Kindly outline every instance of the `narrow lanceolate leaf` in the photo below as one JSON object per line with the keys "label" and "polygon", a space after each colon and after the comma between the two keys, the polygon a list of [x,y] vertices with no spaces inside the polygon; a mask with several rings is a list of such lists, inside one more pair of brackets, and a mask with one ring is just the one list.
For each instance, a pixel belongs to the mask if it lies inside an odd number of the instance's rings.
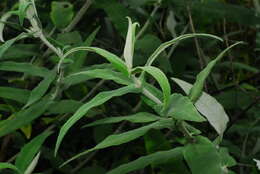
{"label": "narrow lanceolate leaf", "polygon": [[20,25],[23,26],[24,20],[26,16],[26,11],[28,7],[31,3],[30,1],[26,0],[19,0],[19,7],[18,12]]}
{"label": "narrow lanceolate leaf", "polygon": [[16,172],[17,173],[22,174],[21,170],[20,172],[19,169],[17,167],[10,163],[8,163],[0,162],[0,171],[2,174],[1,170],[4,169],[10,169]]}
{"label": "narrow lanceolate leaf", "polygon": [[5,22],[11,17],[13,12],[8,12],[3,15],[2,16],[0,19],[0,41],[3,42],[4,42],[3,33],[5,25]]}
{"label": "narrow lanceolate leaf", "polygon": [[136,129],[126,132],[119,134],[111,135],[106,138],[101,142],[93,148],[92,148],[81,153],[80,153],[64,163],[63,165],[64,165],[84,155],[96,150],[103,149],[108,147],[120,145],[131,141],[136,139],[142,136],[147,133],[150,129],[159,129],[168,128],[174,125],[174,121],[170,119],[162,119],[154,123],[144,126],[140,128]]}
{"label": "narrow lanceolate leaf", "polygon": [[54,71],[51,72],[47,75],[46,76],[38,85],[38,86],[34,88],[31,92],[30,96],[27,103],[24,107],[25,108],[29,106],[37,101],[42,98],[49,88],[49,87],[54,80],[56,76],[56,72]]}
{"label": "narrow lanceolate leaf", "polygon": [[166,115],[174,118],[178,120],[184,120],[189,121],[202,122],[207,120],[199,114],[199,113],[193,104],[187,96],[183,96],[180,94],[172,94],[170,100],[170,102],[168,108],[166,112]]}
{"label": "narrow lanceolate leaf", "polygon": [[163,93],[164,101],[164,108],[166,108],[169,102],[170,97],[171,93],[171,88],[168,80],[165,74],[158,68],[151,66],[147,66],[143,67],[138,67],[135,69],[140,69],[146,72],[154,77],[157,81],[162,89]]}
{"label": "narrow lanceolate leaf", "polygon": [[[227,124],[229,120],[228,116],[225,111],[223,107],[215,98],[204,92],[203,92],[201,96],[195,103],[195,105],[199,112],[206,117],[209,122],[214,128],[218,133],[218,134],[222,136],[226,128]],[[188,95],[192,87],[192,85],[182,80],[176,78],[172,78],[172,80],[176,82],[184,91],[187,95]]]}
{"label": "narrow lanceolate leaf", "polygon": [[38,163],[40,156],[41,153],[39,152],[34,158],[30,164],[25,171],[24,174],[32,174],[34,170]]}
{"label": "narrow lanceolate leaf", "polygon": [[13,100],[24,104],[28,100],[30,93],[30,91],[28,90],[20,89],[16,88],[4,87],[0,87],[0,98],[3,98]]}
{"label": "narrow lanceolate leaf", "polygon": [[28,34],[26,33],[21,33],[21,34],[14,38],[5,42],[5,43],[0,46],[0,61],[1,59],[3,56],[3,55],[9,47],[15,43],[16,41],[24,38],[28,36]]}
{"label": "narrow lanceolate leaf", "polygon": [[[84,51],[80,52],[80,51],[74,54],[74,56],[75,60],[74,58],[74,63],[72,64],[70,68],[71,68],[72,72],[74,72],[78,70],[84,65],[86,57],[87,57],[88,53],[89,52]],[[87,38],[81,46],[91,46],[91,45],[95,38],[97,34],[100,29],[100,27],[97,27]]]}
{"label": "narrow lanceolate leaf", "polygon": [[127,66],[129,70],[130,71],[133,65],[133,58],[134,50],[135,38],[135,34],[136,26],[139,24],[137,23],[132,24],[134,23],[132,23],[131,18],[127,17],[128,21],[128,30],[125,44],[124,51],[124,58]]}
{"label": "narrow lanceolate leaf", "polygon": [[79,108],[75,114],[63,125],[59,133],[55,148],[55,154],[57,154],[57,152],[62,141],[64,137],[70,128],[80,119],[92,108],[103,104],[104,103],[114,97],[121,96],[128,93],[135,93],[140,92],[140,89],[136,88],[135,85],[131,85],[129,86],[123,87],[115,90],[102,92],[97,95],[92,99],[88,102]]}
{"label": "narrow lanceolate leaf", "polygon": [[19,72],[28,74],[32,76],[36,76],[45,77],[50,71],[48,69],[41,67],[36,66],[29,63],[20,63],[9,61],[5,61],[7,62],[1,62],[0,65],[0,71],[8,71]]}
{"label": "narrow lanceolate leaf", "polygon": [[52,105],[50,105],[49,109],[48,107],[48,111],[44,114],[46,115],[59,114],[64,114],[73,113],[77,111],[77,109],[79,109],[83,104],[82,102],[74,100],[60,100],[58,101],[54,101]]}
{"label": "narrow lanceolate leaf", "polygon": [[154,165],[165,164],[170,162],[174,159],[178,158],[181,154],[182,155],[183,148],[181,147],[179,147],[177,148],[165,151],[161,151],[148,155],[141,157],[135,160],[128,163],[122,165],[108,172],[107,174],[126,174],[137,170],[142,169],[148,166],[149,165]]}
{"label": "narrow lanceolate leaf", "polygon": [[146,62],[146,66],[151,66],[154,61],[160,54],[161,53],[167,48],[170,46],[179,42],[182,40],[189,38],[196,37],[202,37],[200,36],[207,37],[217,39],[221,41],[223,40],[221,38],[214,35],[208,34],[199,33],[195,33],[193,34],[185,34],[171,40],[160,45],[155,51],[148,59],[147,64]]}
{"label": "narrow lanceolate leaf", "polygon": [[75,85],[76,84],[81,83],[88,80],[93,79],[99,78],[102,79],[115,81],[117,83],[125,85],[129,85],[132,83],[133,83],[131,79],[123,74],[119,72],[116,72],[110,69],[92,69],[94,70],[90,70],[78,72],[67,76],[64,80],[64,84],[67,86]]}
{"label": "narrow lanceolate leaf", "polygon": [[1,137],[18,129],[26,125],[27,125],[40,116],[44,113],[51,103],[51,101],[44,99],[34,104],[27,109],[26,110],[22,110],[18,112],[11,118],[0,122],[0,137]]}
{"label": "narrow lanceolate leaf", "polygon": [[109,52],[103,49],[95,47],[78,47],[74,48],[65,53],[64,58],[65,58],[71,54],[78,51],[86,51],[93,52],[100,55],[112,64],[115,68],[116,69],[126,75],[130,74],[128,72],[128,71],[127,67],[123,61],[117,56],[112,53]]}
{"label": "narrow lanceolate leaf", "polygon": [[52,132],[48,131],[46,131],[31,140],[30,142],[23,146],[23,147],[17,157],[15,162],[15,166],[21,171],[24,172],[26,171],[36,155],[39,151],[42,145],[46,139],[46,138],[50,136]]}
{"label": "narrow lanceolate leaf", "polygon": [[225,54],[227,52],[232,48],[237,45],[242,43],[244,42],[238,42],[230,46],[223,51],[213,60],[197,75],[196,80],[196,81],[193,86],[189,94],[191,101],[196,102],[197,99],[201,96],[203,89],[204,84],[206,79],[213,68],[216,64]]}
{"label": "narrow lanceolate leaf", "polygon": [[110,124],[117,123],[123,121],[128,121],[134,123],[144,123],[156,121],[160,119],[161,118],[157,116],[150,113],[145,112],[141,112],[139,113],[127,116],[123,116],[113,117],[106,118],[99,120],[93,122],[84,126],[83,127],[83,128],[88,127],[100,125],[105,124]]}

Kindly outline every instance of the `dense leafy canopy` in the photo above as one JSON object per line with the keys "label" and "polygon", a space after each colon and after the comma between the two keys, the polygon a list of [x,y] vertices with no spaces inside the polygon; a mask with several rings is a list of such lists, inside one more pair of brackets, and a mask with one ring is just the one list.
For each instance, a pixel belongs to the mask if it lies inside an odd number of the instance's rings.
{"label": "dense leafy canopy", "polygon": [[260,146],[260,58],[259,54],[260,46],[260,2],[256,0],[129,0],[125,1],[111,0],[0,0],[0,162],[0,173],[13,174],[31,174],[35,173],[54,174],[122,174],[133,173],[164,174],[259,174]]}

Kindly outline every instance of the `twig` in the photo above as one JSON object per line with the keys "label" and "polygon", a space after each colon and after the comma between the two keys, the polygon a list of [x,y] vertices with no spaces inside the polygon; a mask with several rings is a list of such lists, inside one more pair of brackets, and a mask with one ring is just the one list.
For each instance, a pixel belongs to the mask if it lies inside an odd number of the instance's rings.
{"label": "twig", "polygon": [[106,82],[107,81],[103,79],[99,81],[91,90],[87,95],[80,100],[80,102],[82,102],[86,100],[95,93],[96,90]]}
{"label": "twig", "polygon": [[76,15],[72,21],[63,31],[63,33],[66,32],[68,32],[72,30],[78,23],[82,18],[92,3],[92,0],[86,0],[86,1],[79,11]]}
{"label": "twig", "polygon": [[136,40],[137,40],[142,36],[140,35],[144,35],[143,34],[149,25],[151,21],[152,17],[153,18],[157,11],[160,7],[161,0],[159,0],[157,4],[155,6],[150,16],[145,23],[136,36]]}
{"label": "twig", "polygon": [[[204,54],[199,44],[199,42],[197,38],[195,37],[194,39],[197,52],[199,59],[200,69],[202,70],[204,66],[204,63],[208,62],[205,59]],[[189,6],[187,6],[187,9],[190,23],[191,29],[193,33],[196,33],[193,21],[191,14],[191,11]],[[205,90],[208,91],[208,88],[206,82],[204,85]]]}
{"label": "twig", "polygon": [[[199,42],[197,38],[195,37],[194,39],[197,52],[199,58],[200,68],[203,69],[204,65],[203,61],[203,57],[200,46],[199,47]],[[193,21],[191,14],[191,11],[189,6],[187,6],[188,15],[190,23],[190,26],[193,33],[196,33]]]}
{"label": "twig", "polygon": [[[172,46],[168,54],[167,55],[168,60],[169,59],[177,46],[178,46],[179,42],[178,42]],[[186,32],[188,28],[188,24],[187,24],[182,31],[180,35],[183,35],[185,32],[186,34]],[[176,37],[177,37],[177,36],[176,35]]]}
{"label": "twig", "polygon": [[235,118],[236,119],[231,120],[229,125],[226,130],[227,132],[241,117],[245,114],[254,106],[260,102],[260,97],[256,97],[258,98],[254,98],[256,99],[241,112],[236,115]]}

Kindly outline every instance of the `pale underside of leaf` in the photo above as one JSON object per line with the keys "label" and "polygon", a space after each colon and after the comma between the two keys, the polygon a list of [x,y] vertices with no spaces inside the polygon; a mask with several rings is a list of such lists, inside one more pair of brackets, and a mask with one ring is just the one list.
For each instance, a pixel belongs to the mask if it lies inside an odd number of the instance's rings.
{"label": "pale underside of leaf", "polygon": [[127,66],[130,71],[133,65],[133,57],[134,49],[135,35],[136,25],[137,27],[138,23],[134,23],[134,25],[129,17],[127,17],[128,21],[128,30],[125,44],[124,51],[124,58]]}
{"label": "pale underside of leaf", "polygon": [[[229,120],[228,116],[225,111],[222,105],[214,98],[208,94],[204,92],[203,92],[200,98],[196,101],[195,105],[197,109],[201,114],[205,116],[214,129],[217,131],[220,136],[222,136],[226,128],[227,124]],[[188,95],[192,87],[192,85],[182,80],[176,78],[172,78],[172,80],[176,82],[184,91],[187,95]]]}
{"label": "pale underside of leaf", "polygon": [[37,164],[40,157],[40,154],[42,153],[39,152],[32,161],[24,173],[25,174],[32,174]]}
{"label": "pale underside of leaf", "polygon": [[2,16],[0,20],[0,41],[2,42],[6,42],[4,40],[3,33],[5,25],[5,23],[12,15],[12,13],[10,12],[8,12],[3,15]]}

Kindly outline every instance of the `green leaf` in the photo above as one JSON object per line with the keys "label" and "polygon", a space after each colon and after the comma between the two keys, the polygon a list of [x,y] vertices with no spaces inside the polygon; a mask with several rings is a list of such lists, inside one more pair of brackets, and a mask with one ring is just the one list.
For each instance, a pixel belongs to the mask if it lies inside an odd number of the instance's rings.
{"label": "green leaf", "polygon": [[60,114],[73,113],[77,111],[77,109],[83,105],[83,103],[78,101],[72,100],[60,100],[56,102],[55,102],[49,107],[47,113],[46,111],[45,115]]}
{"label": "green leaf", "polygon": [[28,167],[33,160],[35,156],[36,156],[45,140],[50,136],[52,132],[48,131],[45,131],[36,137],[31,140],[30,142],[23,146],[23,147],[19,153],[16,159],[15,164],[15,165],[20,171],[25,172]]}
{"label": "green leaf", "polygon": [[128,72],[128,71],[127,67],[123,61],[117,56],[112,53],[109,52],[103,49],[95,47],[78,47],[74,48],[65,53],[64,58],[65,58],[71,54],[75,52],[84,50],[87,51],[96,53],[100,55],[110,62],[115,68],[126,75],[130,74]]}
{"label": "green leaf", "polygon": [[45,99],[34,104],[27,109],[26,110],[22,110],[16,113],[15,113],[13,117],[9,119],[1,121],[0,124],[0,137],[1,137],[18,129],[26,125],[27,125],[40,116],[44,113],[51,103],[52,101]]}
{"label": "green leaf", "polygon": [[29,165],[24,173],[25,174],[32,174],[35,168],[38,163],[38,161],[40,157],[40,153],[41,155],[40,151],[34,158],[30,164]]}
{"label": "green leaf", "polygon": [[[224,109],[220,103],[214,98],[208,94],[204,92],[203,92],[200,98],[196,101],[195,105],[199,112],[206,117],[209,122],[214,128],[218,133],[218,134],[222,136],[226,128],[229,119]],[[192,85],[182,80],[176,78],[172,78],[172,80],[176,82],[184,91],[187,94],[189,94],[189,92],[192,87]]]}
{"label": "green leaf", "polygon": [[187,96],[183,96],[180,94],[175,94],[172,94],[170,98],[169,107],[165,114],[168,116],[170,116],[178,120],[184,120],[189,121],[202,122],[207,120],[199,114],[199,113],[193,104]]}
{"label": "green leaf", "polygon": [[6,21],[12,16],[13,12],[14,11],[10,11],[8,12],[3,15],[2,16],[0,19],[0,40],[1,42],[5,42],[3,37],[3,33]]}
{"label": "green leaf", "polygon": [[154,77],[157,81],[162,89],[163,93],[164,101],[164,109],[168,106],[171,93],[171,88],[168,80],[165,74],[158,68],[151,66],[146,66],[144,67],[138,67],[136,68],[137,70],[140,69],[146,72]]}
{"label": "green leaf", "polygon": [[197,75],[196,80],[196,81],[193,86],[189,94],[189,98],[190,98],[192,102],[196,102],[199,97],[201,96],[203,88],[205,81],[209,74],[212,70],[215,65],[225,54],[227,52],[232,48],[237,45],[242,43],[244,42],[238,42],[230,46],[223,51],[213,60]]}
{"label": "green leaf", "polygon": [[157,116],[146,112],[141,112],[139,113],[127,116],[124,116],[110,117],[95,121],[91,123],[84,126],[82,127],[84,128],[98,125],[107,124],[117,123],[123,121],[128,121],[134,123],[144,123],[156,121],[161,118]]}
{"label": "green leaf", "polygon": [[47,69],[43,67],[39,67],[31,64],[32,63],[20,63],[9,61],[5,61],[7,62],[1,62],[0,65],[0,70],[5,71],[17,72],[26,73],[33,76],[37,76],[44,77],[50,73],[51,72]]}
{"label": "green leaf", "polygon": [[221,158],[222,162],[222,166],[225,167],[231,167],[236,165],[237,164],[234,158],[231,156],[230,155],[228,151],[228,148],[220,148],[219,151]]}
{"label": "green leaf", "polygon": [[0,171],[3,169],[11,169],[17,173],[22,174],[21,170],[20,172],[19,169],[17,167],[10,163],[0,162]]}
{"label": "green leaf", "polygon": [[55,71],[56,70],[52,71],[48,74],[46,76],[37,86],[38,87],[36,87],[32,90],[29,98],[28,101],[24,107],[25,108],[29,106],[37,101],[42,98],[49,88],[49,87],[56,77],[56,73]]}
{"label": "green leaf", "polygon": [[211,173],[212,174],[225,174],[224,170],[222,168],[220,155],[219,154],[216,147],[208,140],[204,140],[207,138],[201,137],[197,137],[197,143],[193,144],[189,144],[185,146],[183,153],[185,159],[193,174]]}
{"label": "green leaf", "polygon": [[38,45],[34,44],[23,44],[17,43],[9,48],[5,53],[2,58],[2,60],[16,60],[20,62],[25,60],[29,60],[27,59],[30,58],[34,56],[37,56],[39,53],[38,49],[39,49]]}
{"label": "green leaf", "polygon": [[161,53],[167,48],[170,46],[179,42],[182,40],[189,38],[196,37],[200,37],[200,36],[213,38],[222,41],[222,39],[216,36],[209,34],[197,33],[193,33],[195,34],[185,34],[175,38],[160,45],[148,59],[147,64],[146,62],[146,66],[150,66],[158,56]]}
{"label": "green leaf", "polygon": [[21,34],[14,38],[5,42],[5,43],[0,46],[0,61],[1,59],[3,56],[3,55],[9,47],[17,41],[26,37],[28,37],[28,34],[26,33],[21,33]]}
{"label": "green leaf", "polygon": [[50,16],[53,23],[57,28],[62,29],[66,27],[72,20],[74,15],[73,6],[71,3],[63,1],[64,2],[53,1],[51,4],[51,11]]}
{"label": "green leaf", "polygon": [[128,30],[125,44],[124,51],[124,58],[127,66],[129,70],[130,71],[133,65],[133,56],[134,52],[135,38],[135,34],[136,26],[139,24],[137,23],[132,24],[134,23],[132,23],[131,18],[127,17],[128,21]]}
{"label": "green leaf", "polygon": [[121,96],[128,93],[136,93],[140,92],[140,89],[136,88],[135,85],[131,85],[129,86],[123,87],[115,90],[102,92],[97,95],[92,99],[88,102],[79,108],[75,114],[63,125],[59,133],[55,148],[55,156],[64,137],[70,128],[80,119],[92,108],[97,106],[101,105],[112,98],[115,97]]}
{"label": "green leaf", "polygon": [[171,162],[174,159],[181,155],[183,149],[182,147],[178,147],[167,151],[161,151],[145,156],[139,158],[133,161],[122,165],[108,172],[107,174],[124,174],[144,168],[149,165],[154,164],[152,165],[159,164],[163,164]]}
{"label": "green leaf", "polygon": [[19,0],[19,7],[18,12],[20,25],[23,26],[24,20],[24,19],[26,16],[26,11],[29,6],[30,4],[31,6],[31,2],[30,2],[26,0]]}
{"label": "green leaf", "polygon": [[78,72],[67,76],[66,78],[65,76],[64,83],[67,87],[68,86],[74,85],[85,81],[93,79],[98,78],[102,79],[115,81],[116,83],[125,85],[129,85],[132,83],[133,83],[131,79],[127,77],[123,74],[118,72],[116,72],[110,69],[92,69],[94,70],[90,70]]}
{"label": "green leaf", "polygon": [[28,100],[30,93],[30,91],[22,89],[6,87],[0,87],[0,98],[3,98],[13,100],[24,104]]}
{"label": "green leaf", "polygon": [[111,135],[106,138],[101,142],[94,147],[90,149],[80,153],[70,159],[63,164],[61,165],[64,165],[76,159],[93,151],[106,148],[108,147],[120,145],[131,141],[136,139],[142,136],[147,133],[150,129],[160,129],[172,127],[174,125],[174,121],[170,119],[162,119],[156,122],[139,128],[122,133],[113,135]]}
{"label": "green leaf", "polygon": [[[74,54],[74,62],[71,66],[72,73],[73,72],[74,72],[78,70],[84,65],[86,57],[88,53],[89,52],[82,51],[80,51]],[[84,42],[84,43],[81,44],[81,46],[91,46],[91,45],[95,38],[97,34],[100,29],[100,27],[97,27],[87,38]]]}

